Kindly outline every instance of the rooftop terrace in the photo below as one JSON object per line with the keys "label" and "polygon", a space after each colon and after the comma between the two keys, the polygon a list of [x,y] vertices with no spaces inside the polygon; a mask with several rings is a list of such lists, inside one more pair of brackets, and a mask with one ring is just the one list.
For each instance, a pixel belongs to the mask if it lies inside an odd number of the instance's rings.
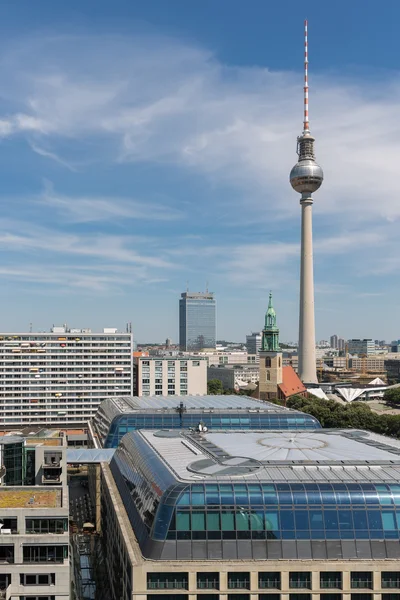
{"label": "rooftop terrace", "polygon": [[4,487],[0,489],[0,508],[56,508],[62,506],[62,499],[61,490],[45,490],[34,488],[20,488],[16,487],[8,488]]}

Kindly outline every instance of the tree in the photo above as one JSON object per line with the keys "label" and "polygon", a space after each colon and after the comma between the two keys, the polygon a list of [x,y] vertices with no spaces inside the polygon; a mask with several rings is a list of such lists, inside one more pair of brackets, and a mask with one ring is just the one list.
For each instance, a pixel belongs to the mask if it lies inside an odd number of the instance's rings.
{"label": "tree", "polygon": [[223,385],[221,381],[218,379],[213,379],[209,381],[208,382],[207,386],[208,390],[208,394],[211,395],[220,395],[224,393]]}
{"label": "tree", "polygon": [[398,389],[397,387],[395,388],[386,389],[384,395],[384,399],[387,404],[392,405],[399,405],[400,403],[400,386]]}

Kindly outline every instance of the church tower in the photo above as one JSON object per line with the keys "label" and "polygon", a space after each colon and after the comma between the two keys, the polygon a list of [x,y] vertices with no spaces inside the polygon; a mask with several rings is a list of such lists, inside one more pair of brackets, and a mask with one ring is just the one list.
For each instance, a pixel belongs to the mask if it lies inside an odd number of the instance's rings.
{"label": "church tower", "polygon": [[270,293],[268,308],[265,317],[265,323],[262,335],[262,344],[259,353],[260,360],[259,363],[259,399],[264,400],[278,397],[278,385],[282,384],[282,355],[279,344],[279,330],[276,324],[276,314],[272,304],[272,293]]}

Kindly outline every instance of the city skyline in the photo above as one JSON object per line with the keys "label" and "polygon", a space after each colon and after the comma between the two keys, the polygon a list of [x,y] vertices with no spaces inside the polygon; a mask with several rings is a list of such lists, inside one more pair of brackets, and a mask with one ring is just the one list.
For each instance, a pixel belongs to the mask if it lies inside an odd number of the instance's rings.
{"label": "city skyline", "polygon": [[[40,0],[34,6],[26,1],[4,8],[1,45],[0,150],[2,217],[0,222],[2,331],[28,331],[30,321],[36,331],[65,322],[95,330],[132,322],[135,339],[177,341],[178,319],[176,300],[188,279],[191,290],[203,289],[206,280],[218,299],[217,338],[241,339],[259,327],[270,288],[280,315],[281,339],[297,339],[300,235],[298,199],[287,183],[293,157],[293,135],[301,118],[301,24],[307,16],[312,28],[313,69],[311,74],[313,130],[318,140],[318,159],[325,169],[325,183],[318,196],[318,212],[314,218],[316,339],[327,339],[335,329],[345,337],[399,338],[400,323],[397,309],[399,261],[397,257],[397,162],[400,101],[396,27],[400,7],[392,5],[382,15],[369,0],[364,4],[362,24],[357,8],[340,1],[331,7],[309,2],[306,15],[301,5],[272,7],[256,1],[252,12],[237,2],[221,1],[218,11],[210,1],[190,7],[180,0],[169,11],[161,1],[132,3],[116,0],[111,9],[107,2],[69,3],[68,8]],[[370,318],[378,304],[386,306],[378,322]],[[339,28],[344,40],[336,43]]]}

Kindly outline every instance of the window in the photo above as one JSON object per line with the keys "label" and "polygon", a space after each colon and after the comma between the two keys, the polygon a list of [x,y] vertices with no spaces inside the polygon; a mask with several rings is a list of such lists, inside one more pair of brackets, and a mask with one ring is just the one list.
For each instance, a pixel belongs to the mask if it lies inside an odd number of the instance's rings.
{"label": "window", "polygon": [[311,594],[307,593],[293,593],[289,594],[289,600],[311,600]]}
{"label": "window", "polygon": [[400,588],[400,572],[382,572],[381,575],[381,587],[384,588]]}
{"label": "window", "polygon": [[68,546],[56,545],[58,546],[32,546],[28,545],[23,547],[23,563],[42,562],[63,562],[68,556]]}
{"label": "window", "polygon": [[259,594],[258,596],[259,600],[280,600],[280,594]]}
{"label": "window", "polygon": [[197,588],[202,589],[219,589],[219,572],[198,572],[197,575]]}
{"label": "window", "polygon": [[20,574],[20,584],[23,585],[55,585],[55,573],[47,573],[45,574]]}
{"label": "window", "polygon": [[320,600],[342,600],[343,595],[340,593],[322,593],[324,594],[320,594]]}
{"label": "window", "polygon": [[[373,576],[372,572],[351,572],[351,588],[364,588],[373,589]],[[359,598],[358,600],[363,600]]]}
{"label": "window", "polygon": [[266,380],[269,381],[270,381],[271,378],[270,371],[267,371],[266,374]]}
{"label": "window", "polygon": [[400,600],[400,593],[383,593],[382,595],[381,593],[382,600]]}
{"label": "window", "polygon": [[59,518],[61,519],[26,519],[26,533],[33,534],[41,534],[46,533],[62,534],[68,530],[68,523],[67,519]]}
{"label": "window", "polygon": [[192,361],[192,366],[195,367],[199,367],[200,365],[200,361]]}
{"label": "window", "polygon": [[265,366],[266,368],[270,368],[271,366],[271,359],[270,357],[266,357],[265,360]]}
{"label": "window", "polygon": [[28,596],[19,596],[20,600],[55,600],[55,596],[54,595],[50,595],[42,596],[44,595],[36,596],[38,595],[32,596],[34,595],[30,595]]}
{"label": "window", "polygon": [[10,518],[12,517],[2,518],[0,516],[0,524],[2,524],[2,533],[4,533],[4,530],[11,530],[11,533],[16,533],[17,531],[17,518]]}
{"label": "window", "polygon": [[14,545],[0,545],[0,563],[14,563]]}
{"label": "window", "polygon": [[306,589],[311,589],[311,572],[291,572],[289,575],[289,588]]}
{"label": "window", "polygon": [[250,589],[250,572],[232,572],[228,574],[228,589]]}
{"label": "window", "polygon": [[219,600],[220,597],[219,594],[201,594],[197,595],[197,600]]}
{"label": "window", "polygon": [[373,596],[373,594],[369,593],[352,593],[351,596],[351,600],[372,600]]}
{"label": "window", "polygon": [[281,589],[281,576],[280,572],[259,572],[259,588],[264,589]]}
{"label": "window", "polygon": [[250,594],[228,594],[228,600],[250,600]]}
{"label": "window", "polygon": [[333,588],[342,589],[342,572],[320,572],[320,588],[323,589]]}
{"label": "window", "polygon": [[147,573],[147,585],[148,589],[188,589],[188,573],[172,572],[174,573]]}

